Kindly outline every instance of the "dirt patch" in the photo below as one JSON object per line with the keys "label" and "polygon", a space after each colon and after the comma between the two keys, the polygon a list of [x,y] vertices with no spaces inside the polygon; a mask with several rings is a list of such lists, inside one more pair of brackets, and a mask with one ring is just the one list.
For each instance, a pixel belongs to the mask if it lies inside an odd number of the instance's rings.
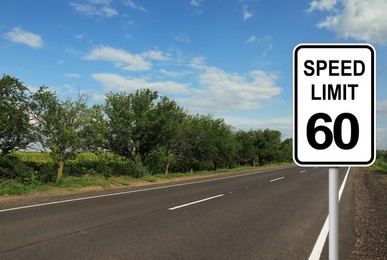
{"label": "dirt patch", "polygon": [[356,241],[354,249],[351,256],[352,259],[387,259],[387,175],[381,173],[370,167],[368,168],[353,168],[352,172],[355,182],[355,223]]}

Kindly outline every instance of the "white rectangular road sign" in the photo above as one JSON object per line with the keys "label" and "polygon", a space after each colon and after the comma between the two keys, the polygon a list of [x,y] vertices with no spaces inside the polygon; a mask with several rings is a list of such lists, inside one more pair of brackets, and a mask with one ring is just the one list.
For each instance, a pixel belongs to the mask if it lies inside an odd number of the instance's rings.
{"label": "white rectangular road sign", "polygon": [[300,44],[294,48],[293,57],[293,159],[300,166],[363,166],[371,165],[375,159],[375,50],[370,44]]}

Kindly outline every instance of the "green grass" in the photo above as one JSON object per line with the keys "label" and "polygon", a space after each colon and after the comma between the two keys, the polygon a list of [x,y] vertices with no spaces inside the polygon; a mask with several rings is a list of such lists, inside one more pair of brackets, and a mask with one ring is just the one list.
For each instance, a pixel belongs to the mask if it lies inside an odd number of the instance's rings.
{"label": "green grass", "polygon": [[290,163],[286,164],[282,163],[283,164],[274,164],[257,167],[239,167],[231,169],[220,169],[216,171],[204,171],[189,173],[174,173],[166,175],[165,174],[151,175],[147,175],[141,178],[134,178],[127,176],[114,176],[107,178],[98,175],[77,177],[73,176],[66,176],[56,182],[50,183],[43,183],[37,182],[25,183],[10,179],[0,179],[0,196],[20,195],[34,192],[47,191],[55,189],[64,188],[70,190],[74,190],[78,188],[93,186],[97,186],[105,188],[113,186],[127,186],[131,184],[131,182],[136,181],[157,182],[157,179],[171,179],[179,177],[186,177],[202,175],[203,176],[211,174],[218,174],[228,172],[243,172],[262,169],[279,166],[293,165]]}
{"label": "green grass", "polygon": [[387,162],[384,161],[380,159],[377,159],[373,165],[374,168],[386,174],[387,174]]}
{"label": "green grass", "polygon": [[26,183],[20,182],[16,180],[10,179],[0,179],[0,196],[20,195],[28,193],[41,191],[45,191],[55,188],[51,186],[53,185],[48,184],[38,183]]}
{"label": "green grass", "polygon": [[126,186],[131,184],[129,183],[135,179],[125,176],[113,177],[108,179],[100,176],[85,176],[81,177],[67,176],[53,183],[42,183],[38,182],[32,183],[26,183],[20,182],[16,180],[6,179],[0,179],[0,196],[20,195],[34,192],[45,191],[62,188],[65,188],[71,190],[78,188],[93,186],[99,186],[105,188],[112,186]]}

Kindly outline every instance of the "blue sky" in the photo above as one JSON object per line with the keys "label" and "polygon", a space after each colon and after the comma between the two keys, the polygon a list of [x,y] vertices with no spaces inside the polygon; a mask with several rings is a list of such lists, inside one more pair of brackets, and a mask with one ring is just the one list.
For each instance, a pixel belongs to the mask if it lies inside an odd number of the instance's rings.
{"label": "blue sky", "polygon": [[0,0],[0,73],[17,77],[33,90],[44,84],[55,90],[60,98],[76,97],[78,89],[88,94],[89,104],[104,103],[104,93],[121,91],[132,92],[140,88],[150,88],[170,97],[192,113],[209,114],[223,118],[237,129],[268,128],[281,131],[284,137],[292,137],[292,50],[298,43],[370,43],[376,48],[377,58],[377,149],[387,149],[387,55],[387,2],[383,0],[307,0],[303,1],[271,0],[75,0],[68,1],[59,0]]}

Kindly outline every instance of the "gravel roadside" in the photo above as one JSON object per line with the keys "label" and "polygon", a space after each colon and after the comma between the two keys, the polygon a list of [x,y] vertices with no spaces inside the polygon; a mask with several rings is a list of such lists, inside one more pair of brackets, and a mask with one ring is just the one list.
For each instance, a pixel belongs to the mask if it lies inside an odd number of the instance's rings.
{"label": "gravel roadside", "polygon": [[387,259],[387,174],[383,174],[372,168],[368,167],[369,168],[352,168],[351,173],[353,176],[355,184],[355,210],[356,214],[355,219],[356,242],[351,257],[353,259]]}

